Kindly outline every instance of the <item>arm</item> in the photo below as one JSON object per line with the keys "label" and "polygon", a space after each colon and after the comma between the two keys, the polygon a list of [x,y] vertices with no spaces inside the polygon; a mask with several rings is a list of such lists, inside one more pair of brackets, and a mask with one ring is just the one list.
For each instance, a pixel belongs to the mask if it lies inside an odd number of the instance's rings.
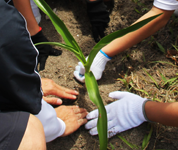
{"label": "arm", "polygon": [[159,103],[151,101],[147,101],[145,105],[145,109],[146,115],[148,119],[154,122],[156,122],[166,125],[170,126],[174,126],[178,127],[178,104],[177,102],[171,103]]}
{"label": "arm", "polygon": [[19,12],[24,16],[27,22],[27,27],[31,35],[32,36],[38,33],[39,32],[39,28],[40,28],[35,18],[31,8],[30,1],[31,0],[13,0],[14,5]]}
{"label": "arm", "polygon": [[174,11],[169,11],[160,9],[154,6],[153,6],[151,10],[143,16],[137,20],[134,24],[149,17],[162,13],[164,13],[163,14],[152,21],[143,27],[122,37],[114,40],[110,43],[101,49],[109,56],[112,57],[117,54],[118,54],[123,51],[129,48],[143,40],[148,37],[152,35],[161,28],[166,25],[166,24],[170,18]]}
{"label": "arm", "polygon": [[[138,43],[148,37],[155,33],[157,31],[164,26],[165,26],[172,14],[173,14],[174,10],[166,10],[160,9],[154,6],[153,6],[151,10],[135,22],[136,23],[140,21],[150,17],[158,14],[163,13],[163,14],[147,24],[141,28],[133,32],[129,33],[122,37],[116,39],[111,42],[104,47],[103,46],[102,51],[106,54],[104,55],[100,52],[96,55],[94,61],[93,61],[90,69],[93,73],[97,81],[98,80],[100,79],[105,68],[106,63],[114,56],[127,49]],[[84,74],[84,69],[83,65],[77,64],[79,65],[75,68],[74,75],[78,81],[79,80],[81,82],[85,82]],[[178,5],[176,2],[176,6]],[[104,56],[108,55],[107,56],[107,57]]]}
{"label": "arm", "polygon": [[[27,26],[28,30],[30,33],[32,41],[35,44],[41,42],[48,42],[48,39],[43,35],[42,28],[40,28],[33,13],[30,2],[30,0],[13,0],[14,5],[19,12],[23,15],[27,23]],[[39,71],[45,69],[45,64],[47,59],[49,55],[56,56],[57,56],[61,55],[62,51],[54,48],[51,47],[53,46],[47,45],[39,45],[35,47],[39,50],[38,63],[40,64],[39,69]]]}

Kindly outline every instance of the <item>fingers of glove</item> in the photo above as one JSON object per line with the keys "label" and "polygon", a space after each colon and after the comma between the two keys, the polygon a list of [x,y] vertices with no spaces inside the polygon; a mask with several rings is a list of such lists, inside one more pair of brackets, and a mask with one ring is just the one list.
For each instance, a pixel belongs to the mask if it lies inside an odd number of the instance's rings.
{"label": "fingers of glove", "polygon": [[114,99],[121,99],[125,98],[127,100],[136,100],[137,101],[142,100],[146,100],[146,98],[142,98],[141,96],[128,92],[115,91],[110,93],[109,92],[109,97],[113,98]]}
{"label": "fingers of glove", "polygon": [[119,134],[119,127],[118,126],[114,126],[114,127],[108,130],[108,138],[110,138],[117,134],[118,132]]}
{"label": "fingers of glove", "polygon": [[94,119],[86,123],[85,126],[86,129],[91,129],[96,127],[97,125],[97,120],[99,119],[95,118],[97,119]]}
{"label": "fingers of glove", "polygon": [[103,26],[99,26],[98,28],[98,32],[101,39],[102,38],[105,36],[104,30],[105,32],[105,28]]}
{"label": "fingers of glove", "polygon": [[80,62],[78,62],[78,64],[79,66],[84,68],[83,64]]}
{"label": "fingers of glove", "polygon": [[79,71],[74,71],[74,75],[77,80],[83,83],[85,82],[85,76],[83,75],[84,76],[80,75]]}
{"label": "fingers of glove", "polygon": [[110,93],[109,92],[109,97],[110,97],[114,99],[120,99],[124,97],[129,94],[131,93],[128,92],[115,91]]}
{"label": "fingers of glove", "polygon": [[[116,112],[112,111],[109,110],[111,109],[114,109],[116,107],[113,108],[111,105],[110,109],[109,108],[108,111],[106,106],[107,116],[107,120],[110,121],[114,119],[115,117],[116,119]],[[109,112],[109,113],[108,114],[108,112]],[[113,112],[114,112],[114,113],[113,114]]]}
{"label": "fingers of glove", "polygon": [[[97,123],[98,119],[96,118],[86,123],[85,126],[86,129],[91,129],[97,127]],[[115,119],[108,121],[108,130],[116,126],[117,126],[117,120]]]}
{"label": "fingers of glove", "polygon": [[80,74],[83,75],[85,74],[85,69],[82,63],[80,62],[79,61],[78,66],[80,66],[79,71]]}
{"label": "fingers of glove", "polygon": [[89,120],[93,119],[98,118],[98,109],[92,111],[88,114],[87,114],[86,118]]}
{"label": "fingers of glove", "polygon": [[[108,138],[110,138],[118,133],[119,133],[119,128],[114,120],[110,121],[108,123]],[[97,135],[98,134],[97,127],[97,119],[95,119],[90,121],[86,124],[85,125],[86,130],[87,129],[92,129],[88,132],[92,135]]]}
{"label": "fingers of glove", "polygon": [[54,48],[50,47],[49,54],[49,55],[54,56],[58,56],[62,54],[62,50],[58,50]]}
{"label": "fingers of glove", "polygon": [[[89,120],[93,119],[98,118],[98,112],[99,114],[98,109],[96,109],[92,111],[88,114],[87,114],[86,118]],[[109,121],[113,119],[115,115],[116,114],[112,114],[111,115],[110,110],[113,108],[111,104],[113,103],[110,104],[105,107],[106,108],[107,116]],[[115,105],[114,103],[113,105]],[[111,106],[110,107],[110,105],[111,105]],[[114,116],[113,117],[113,115],[114,115]]]}
{"label": "fingers of glove", "polygon": [[113,118],[112,120],[108,121],[108,130],[112,129],[114,127],[118,126],[119,122],[118,122],[117,118]]}
{"label": "fingers of glove", "polygon": [[41,57],[40,61],[39,59],[40,66],[39,71],[44,70],[45,69],[45,65],[47,57]]}
{"label": "fingers of glove", "polygon": [[92,25],[92,29],[93,37],[96,43],[100,41],[99,34],[98,29],[97,31],[97,27],[93,26]]}
{"label": "fingers of glove", "polygon": [[75,68],[75,72],[76,71],[80,72],[80,68],[81,68],[78,64]]}
{"label": "fingers of glove", "polygon": [[50,45],[46,45],[42,44],[44,45],[37,45],[36,48],[37,48],[39,52],[39,56],[45,56],[43,55],[48,56],[49,54],[49,52],[51,48]]}
{"label": "fingers of glove", "polygon": [[98,134],[97,127],[93,128],[88,132],[92,135],[97,135]]}

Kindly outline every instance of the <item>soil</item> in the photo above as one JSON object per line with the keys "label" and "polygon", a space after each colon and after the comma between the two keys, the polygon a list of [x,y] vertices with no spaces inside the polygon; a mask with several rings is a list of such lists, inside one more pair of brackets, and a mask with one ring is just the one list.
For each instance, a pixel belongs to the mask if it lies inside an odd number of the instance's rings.
{"label": "soil", "polygon": [[[172,89],[174,88],[174,93],[170,93],[170,86],[165,87],[163,84],[163,79],[160,75],[164,75],[167,80],[177,76],[176,74],[178,70],[175,59],[168,58],[166,54],[160,51],[160,50],[154,41],[157,41],[164,47],[166,51],[173,49],[172,44],[176,44],[177,40],[177,28],[178,22],[176,17],[173,15],[167,25],[152,36],[122,53],[116,56],[110,61],[107,64],[101,80],[98,81],[99,88],[101,96],[105,105],[115,101],[107,96],[110,92],[119,90],[124,91],[129,90],[132,84],[135,88],[130,89],[130,91],[144,97],[148,97],[163,102],[172,102],[177,100],[176,84]],[[69,30],[74,37],[81,48],[85,56],[87,56],[96,43],[92,37],[91,26],[87,16],[85,0],[46,0],[52,9],[56,8],[56,13],[66,25]],[[43,77],[53,79],[58,84],[65,87],[78,90],[80,94],[77,100],[73,104],[68,100],[64,100],[64,104],[69,105],[78,105],[81,107],[86,108],[89,112],[97,108],[90,100],[87,93],[85,85],[78,82],[74,79],[73,73],[74,69],[78,62],[78,60],[72,52],[62,49],[62,55],[58,56],[49,56],[47,60],[45,69],[39,73]],[[159,149],[174,150],[178,150],[178,128],[176,128],[165,126],[155,123],[144,123],[140,126],[118,134],[126,139],[130,143],[137,145],[141,149],[142,142],[145,135],[149,133],[150,129],[149,125],[152,125],[153,130],[147,150]],[[118,30],[129,26],[137,19],[147,12],[152,6],[153,0],[140,0],[141,4],[130,0],[125,1],[123,0],[115,0],[113,9],[110,15],[110,22],[106,31],[106,35]],[[59,138],[47,144],[48,150],[99,150],[99,143],[98,136],[91,136],[86,129],[82,126],[74,133],[66,137]],[[41,12],[42,16],[42,20],[39,25],[43,28],[43,32],[50,41],[63,42],[61,36],[57,33],[49,19],[46,19],[45,15]],[[131,148],[117,136],[115,136],[108,140],[108,149],[125,150],[130,150]],[[140,89],[150,93],[148,95],[136,89]],[[155,80],[155,82],[149,77],[150,74]],[[125,84],[121,79],[125,79]],[[155,87],[157,82],[159,87]],[[155,61],[163,61],[159,62],[152,63]],[[166,62],[173,64],[171,65],[164,62]],[[56,47],[57,49],[61,49],[61,48]]]}

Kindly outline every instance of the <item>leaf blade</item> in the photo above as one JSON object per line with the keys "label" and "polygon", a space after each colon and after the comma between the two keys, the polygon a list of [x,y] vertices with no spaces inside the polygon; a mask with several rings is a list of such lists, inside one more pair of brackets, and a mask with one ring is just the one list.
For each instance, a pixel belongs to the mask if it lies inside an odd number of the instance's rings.
{"label": "leaf blade", "polygon": [[39,8],[49,17],[54,26],[57,31],[63,38],[63,39],[67,45],[68,45],[78,50],[80,54],[80,55],[84,57],[82,52],[80,48],[75,40],[61,19],[59,19],[59,18],[52,10],[47,3],[43,0],[34,0],[34,1]]}
{"label": "leaf blade", "polygon": [[106,110],[102,101],[101,96],[100,96],[97,82],[92,72],[88,72],[86,73],[85,74],[85,81],[87,89],[89,96],[89,97],[96,106],[98,107],[99,113],[97,127],[99,137],[100,147],[101,150],[106,150],[107,148],[107,141],[108,143],[107,134],[107,117]]}

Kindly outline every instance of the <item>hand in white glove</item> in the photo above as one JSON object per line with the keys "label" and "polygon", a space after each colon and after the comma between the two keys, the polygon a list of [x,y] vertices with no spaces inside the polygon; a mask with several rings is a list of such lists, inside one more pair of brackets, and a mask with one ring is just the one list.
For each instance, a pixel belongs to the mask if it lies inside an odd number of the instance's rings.
{"label": "hand in white glove", "polygon": [[[93,62],[90,69],[93,73],[94,75],[96,80],[102,79],[101,78],[102,74],[105,68],[106,63],[111,59],[110,57],[106,55],[103,51],[100,50],[97,54],[93,61]],[[82,63],[80,62],[79,62],[75,69],[74,74],[75,78],[81,82],[84,83],[85,81],[85,76],[84,78],[85,70],[85,69]]]}
{"label": "hand in white glove", "polygon": [[[144,110],[145,102],[148,100],[135,94],[129,93],[130,92],[126,92],[114,91],[116,92],[111,92],[109,95],[109,97],[116,99],[120,99],[110,104],[105,107],[107,112],[108,122],[108,138],[110,138],[118,133],[119,133],[132,128],[138,126],[144,122],[144,121],[148,121],[146,120],[146,116]],[[88,114],[86,118],[89,120],[90,120],[85,126],[86,129],[90,129],[89,133],[92,135],[96,135],[98,134],[97,130],[97,126],[98,110],[94,110]]]}

